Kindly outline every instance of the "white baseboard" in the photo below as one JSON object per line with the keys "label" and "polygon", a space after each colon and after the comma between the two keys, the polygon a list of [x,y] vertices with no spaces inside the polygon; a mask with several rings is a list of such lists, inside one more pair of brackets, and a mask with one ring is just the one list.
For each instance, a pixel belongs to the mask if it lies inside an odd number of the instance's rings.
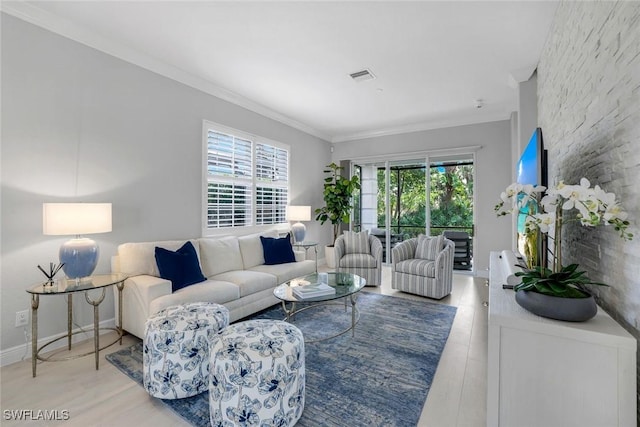
{"label": "white baseboard", "polygon": [[[0,352],[0,365],[2,367],[31,358],[31,338],[29,337],[24,344],[7,349]],[[84,329],[84,333],[79,333],[72,336],[72,343],[76,343],[88,340],[93,338],[93,324],[71,330],[76,333]],[[48,342],[57,338],[67,336],[66,332],[47,337],[39,338],[37,345],[38,348]],[[67,340],[60,340],[47,347],[47,351],[55,350],[67,346]],[[115,328],[115,318],[111,318],[100,322],[99,325],[100,328]],[[109,331],[100,329],[100,335],[111,332]],[[29,334],[31,330],[30,325],[27,329]]]}

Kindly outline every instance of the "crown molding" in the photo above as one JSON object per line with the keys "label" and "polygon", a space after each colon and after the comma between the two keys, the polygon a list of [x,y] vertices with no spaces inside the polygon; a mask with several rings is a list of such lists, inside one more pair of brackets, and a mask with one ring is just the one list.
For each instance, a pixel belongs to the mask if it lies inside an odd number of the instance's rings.
{"label": "crown molding", "polygon": [[360,132],[331,135],[282,114],[200,77],[122,44],[101,36],[94,32],[24,1],[0,1],[0,11],[105,53],[218,98],[311,135],[328,142],[337,143],[407,133],[510,119],[510,113],[483,114],[482,118],[474,117],[435,121],[429,121]]}
{"label": "crown molding", "polygon": [[331,136],[312,127],[291,118],[204,79],[138,51],[99,35],[94,32],[24,1],[1,1],[0,6],[0,11],[100,51],[191,87],[296,129],[326,141],[331,141]]}
{"label": "crown molding", "polygon": [[366,131],[349,134],[338,135],[332,138],[331,143],[337,143],[372,138],[400,134],[460,126],[485,123],[497,121],[508,120],[511,113],[503,112],[498,113],[484,114],[481,118],[475,117],[476,118],[469,117],[456,119],[435,121],[430,121],[380,129],[371,131]]}

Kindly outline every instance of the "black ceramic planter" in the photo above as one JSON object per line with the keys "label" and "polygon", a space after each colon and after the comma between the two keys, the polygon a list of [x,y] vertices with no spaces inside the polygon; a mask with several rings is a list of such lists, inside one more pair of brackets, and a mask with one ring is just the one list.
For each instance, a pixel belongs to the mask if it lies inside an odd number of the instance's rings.
{"label": "black ceramic planter", "polygon": [[580,322],[588,320],[595,316],[597,312],[597,305],[594,298],[590,295],[585,298],[566,298],[547,295],[535,292],[523,291],[516,291],[515,297],[518,304],[527,310],[537,315],[548,318],[559,320],[575,322]]}

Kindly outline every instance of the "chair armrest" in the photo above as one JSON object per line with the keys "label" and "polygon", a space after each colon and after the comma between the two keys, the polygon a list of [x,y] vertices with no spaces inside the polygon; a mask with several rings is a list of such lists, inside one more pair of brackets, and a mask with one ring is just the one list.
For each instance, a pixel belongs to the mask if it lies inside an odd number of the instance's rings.
{"label": "chair armrest", "polygon": [[346,251],[345,243],[344,239],[344,235],[340,235],[336,240],[334,244],[334,250],[336,266],[336,271],[339,271],[338,267],[339,265],[339,260],[345,255]]}
{"label": "chair armrest", "polygon": [[435,261],[435,275],[436,279],[441,279],[443,275],[446,270],[453,270],[453,266],[455,247],[455,242],[445,239],[444,247],[442,251],[440,251]]}
{"label": "chair armrest", "polygon": [[381,241],[374,235],[369,236],[370,247],[370,251],[375,260],[377,265],[380,266],[382,262],[383,248]]}
{"label": "chair armrest", "polygon": [[392,248],[392,264],[394,272],[395,270],[395,266],[397,263],[405,260],[414,258],[417,245],[417,238],[411,238],[400,243]]}

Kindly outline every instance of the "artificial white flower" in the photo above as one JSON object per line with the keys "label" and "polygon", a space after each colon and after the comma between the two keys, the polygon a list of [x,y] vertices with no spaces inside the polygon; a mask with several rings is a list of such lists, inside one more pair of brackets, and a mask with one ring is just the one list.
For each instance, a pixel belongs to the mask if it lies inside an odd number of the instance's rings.
{"label": "artificial white flower", "polygon": [[555,222],[555,215],[551,213],[543,213],[539,214],[535,214],[525,220],[525,224],[529,224],[529,219],[531,219],[531,222],[535,223],[538,229],[543,233],[548,233],[553,226]]}
{"label": "artificial white flower", "polygon": [[561,209],[568,210],[574,208],[579,201],[586,199],[587,195],[586,188],[579,185],[565,185],[557,192],[561,197],[565,199]]}
{"label": "artificial white flower", "polygon": [[[527,185],[511,184],[501,195],[502,202],[495,207],[496,214],[503,215],[517,211],[513,209],[507,212],[502,209],[506,202],[518,208],[517,213],[525,216],[525,232],[528,236],[537,232],[554,236],[552,243],[554,248],[551,252],[553,271],[558,272],[562,269],[561,250],[561,228],[564,222],[577,221],[584,226],[594,227],[603,224],[611,224],[624,240],[631,240],[634,234],[627,232],[628,225],[627,214],[616,200],[615,194],[606,192],[597,185],[592,188],[590,183],[586,178],[582,178],[579,185],[566,185],[562,180],[554,187],[546,189],[542,186],[534,187]],[[578,211],[574,216],[569,214],[574,208]],[[544,259],[547,254],[543,253],[541,262],[546,263]]]}
{"label": "artificial white flower", "polygon": [[616,203],[614,203],[607,206],[602,217],[606,221],[608,222],[614,219],[626,220],[628,216],[627,212],[623,211],[620,205]]}

